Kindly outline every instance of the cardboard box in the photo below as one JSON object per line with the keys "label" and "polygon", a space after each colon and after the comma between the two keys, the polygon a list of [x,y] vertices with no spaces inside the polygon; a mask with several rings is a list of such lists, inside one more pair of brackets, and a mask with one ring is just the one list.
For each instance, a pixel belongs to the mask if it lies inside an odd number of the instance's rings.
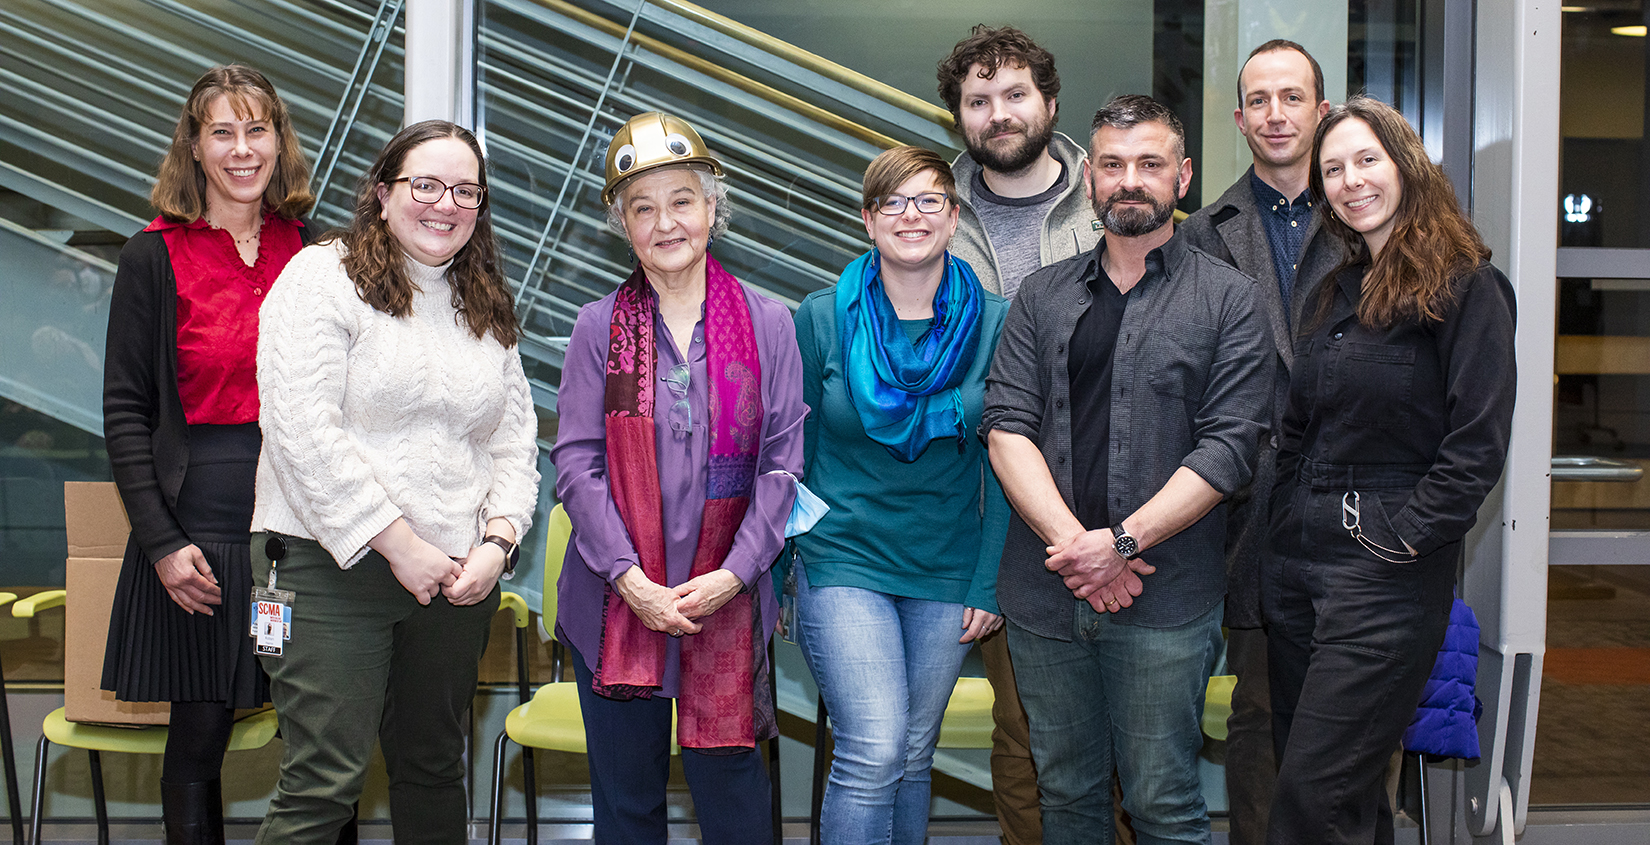
{"label": "cardboard box", "polygon": [[99,688],[115,591],[130,527],[123,505],[113,482],[65,482],[64,489],[68,551],[66,566],[66,618],[64,652],[65,716],[69,721],[140,725],[168,724],[169,703],[128,703],[116,699],[113,693]]}

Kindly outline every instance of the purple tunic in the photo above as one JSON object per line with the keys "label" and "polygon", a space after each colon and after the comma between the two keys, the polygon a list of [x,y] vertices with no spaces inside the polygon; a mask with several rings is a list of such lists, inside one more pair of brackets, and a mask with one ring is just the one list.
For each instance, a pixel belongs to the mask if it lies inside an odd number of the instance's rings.
{"label": "purple tunic", "polygon": [[[603,408],[609,332],[615,293],[581,308],[566,352],[558,398],[559,429],[552,459],[557,469],[556,494],[567,510],[573,529],[558,586],[558,636],[578,651],[594,670],[600,644],[605,586],[639,562],[608,486]],[[760,364],[764,413],[756,471],[758,475],[746,514],[723,565],[760,597],[761,627],[771,636],[778,608],[767,572],[783,546],[783,530],[795,496],[793,477],[802,477],[803,423],[807,410],[802,398],[802,368],[791,314],[785,306],[742,287],[749,306]],[[706,349],[702,316],[689,349],[691,434],[672,431],[667,412],[655,416],[668,585],[686,582],[697,545],[706,490],[709,447]],[[666,373],[683,360],[662,318],[655,317],[659,374]],[[670,639],[662,695],[676,698],[679,687],[679,640]],[[661,412],[675,397],[666,386],[658,387]]]}

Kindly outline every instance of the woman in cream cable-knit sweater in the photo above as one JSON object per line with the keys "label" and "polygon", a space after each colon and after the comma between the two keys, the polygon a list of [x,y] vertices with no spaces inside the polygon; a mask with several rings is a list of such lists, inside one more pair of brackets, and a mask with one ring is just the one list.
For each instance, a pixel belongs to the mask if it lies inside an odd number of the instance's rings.
{"label": "woman in cream cable-knit sweater", "polygon": [[253,583],[293,591],[290,631],[277,656],[263,656],[285,741],[280,782],[257,842],[332,843],[360,793],[376,735],[389,771],[391,812],[397,842],[453,843],[466,840],[462,718],[473,696],[501,575],[511,570],[536,504],[536,422],[516,343],[518,328],[499,266],[487,202],[485,164],[473,134],[451,123],[426,120],[396,134],[363,180],[352,226],[295,256],[261,313],[257,365],[264,443],[257,474],[253,548]]}

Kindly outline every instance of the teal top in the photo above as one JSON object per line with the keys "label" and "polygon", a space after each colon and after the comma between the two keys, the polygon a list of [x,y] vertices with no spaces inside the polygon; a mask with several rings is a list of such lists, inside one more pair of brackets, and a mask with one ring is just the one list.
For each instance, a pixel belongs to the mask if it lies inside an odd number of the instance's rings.
{"label": "teal top", "polygon": [[[936,438],[914,462],[905,464],[868,436],[846,390],[834,287],[809,294],[796,313],[797,337],[803,363],[804,400],[810,409],[804,428],[805,482],[831,509],[809,532],[795,539],[812,586],[853,586],[897,596],[932,599],[997,613],[996,577],[1010,510],[988,461],[985,446],[976,436],[984,401],[985,382],[1009,303],[998,295],[983,293],[979,349],[960,388],[968,437]],[[930,320],[900,321],[913,343],[929,326]]]}

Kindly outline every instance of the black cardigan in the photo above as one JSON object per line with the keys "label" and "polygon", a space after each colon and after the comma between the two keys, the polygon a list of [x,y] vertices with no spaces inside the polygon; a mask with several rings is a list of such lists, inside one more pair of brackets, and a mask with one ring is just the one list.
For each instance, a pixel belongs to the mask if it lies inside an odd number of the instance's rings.
{"label": "black cardigan", "polygon": [[[188,427],[179,392],[177,372],[176,281],[162,233],[145,230],[130,238],[121,251],[111,302],[104,372],[104,435],[112,469],[132,530],[132,539],[153,562],[192,543],[173,514],[189,461]],[[309,229],[300,220],[300,234],[305,245],[310,241]]]}

